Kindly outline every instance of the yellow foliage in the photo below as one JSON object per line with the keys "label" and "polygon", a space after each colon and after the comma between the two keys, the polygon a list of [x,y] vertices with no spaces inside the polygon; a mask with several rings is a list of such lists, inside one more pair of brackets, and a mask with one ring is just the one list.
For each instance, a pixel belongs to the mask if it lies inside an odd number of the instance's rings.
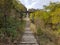
{"label": "yellow foliage", "polygon": [[51,19],[53,24],[55,24],[60,23],[60,8],[56,9],[53,13],[52,11]]}

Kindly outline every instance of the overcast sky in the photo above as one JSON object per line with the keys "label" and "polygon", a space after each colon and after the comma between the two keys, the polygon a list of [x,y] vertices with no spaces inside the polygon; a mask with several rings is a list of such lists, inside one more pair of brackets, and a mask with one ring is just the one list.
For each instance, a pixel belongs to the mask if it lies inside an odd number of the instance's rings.
{"label": "overcast sky", "polygon": [[60,2],[60,0],[20,0],[20,2],[26,6],[28,10],[30,8],[41,9],[43,8],[43,5],[47,5],[51,2],[49,1],[54,2]]}

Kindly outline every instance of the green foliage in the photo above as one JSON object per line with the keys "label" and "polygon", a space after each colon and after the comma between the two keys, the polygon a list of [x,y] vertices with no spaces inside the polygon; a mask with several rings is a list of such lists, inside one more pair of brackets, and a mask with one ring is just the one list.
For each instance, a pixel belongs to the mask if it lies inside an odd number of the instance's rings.
{"label": "green foliage", "polygon": [[[10,41],[14,41],[14,39],[15,39],[19,36],[21,36],[24,31],[25,21],[23,20],[23,16],[27,14],[20,13],[23,12],[27,11],[26,10],[26,7],[17,0],[0,0],[0,38],[2,41],[2,43],[4,39],[6,42],[5,38],[6,40],[7,37],[10,38]],[[21,19],[20,17],[21,15],[22,17]],[[22,22],[21,20],[22,19]],[[7,41],[7,42],[8,42],[9,41]]]}
{"label": "green foliage", "polygon": [[39,29],[38,27],[37,32],[38,37],[39,36],[43,35],[43,33],[40,27]]}

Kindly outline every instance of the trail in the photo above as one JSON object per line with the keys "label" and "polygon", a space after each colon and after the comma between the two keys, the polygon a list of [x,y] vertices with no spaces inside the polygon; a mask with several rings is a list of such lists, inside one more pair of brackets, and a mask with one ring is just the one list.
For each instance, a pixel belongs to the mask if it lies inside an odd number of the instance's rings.
{"label": "trail", "polygon": [[24,35],[23,33],[22,39],[19,45],[38,45],[38,44],[34,36],[32,31],[30,29],[30,18],[29,20],[28,16],[27,14],[26,21],[26,25]]}

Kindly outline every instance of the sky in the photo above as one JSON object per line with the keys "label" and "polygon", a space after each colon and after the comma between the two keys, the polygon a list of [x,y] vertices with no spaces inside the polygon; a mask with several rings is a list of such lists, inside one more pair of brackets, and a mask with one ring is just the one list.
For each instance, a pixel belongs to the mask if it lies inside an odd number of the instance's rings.
{"label": "sky", "polygon": [[60,2],[60,0],[20,0],[21,3],[26,6],[27,9],[33,8],[36,9],[43,9],[44,4],[45,5],[49,5],[50,2]]}

